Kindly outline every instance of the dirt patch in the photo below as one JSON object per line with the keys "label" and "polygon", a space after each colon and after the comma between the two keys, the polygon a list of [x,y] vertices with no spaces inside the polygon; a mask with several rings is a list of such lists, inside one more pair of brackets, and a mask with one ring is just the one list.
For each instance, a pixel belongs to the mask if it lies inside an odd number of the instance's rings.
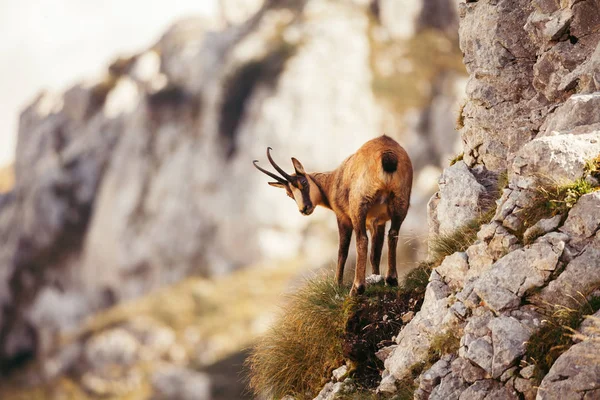
{"label": "dirt patch", "polygon": [[381,288],[374,293],[363,296],[356,300],[351,306],[343,337],[343,346],[344,357],[353,363],[354,373],[353,378],[358,385],[368,389],[377,387],[381,379],[381,373],[384,368],[383,362],[376,357],[375,353],[384,347],[395,344],[391,338],[398,333],[403,325],[402,317],[411,312],[415,313],[420,309],[424,297],[422,291],[412,291],[406,293],[399,289]]}

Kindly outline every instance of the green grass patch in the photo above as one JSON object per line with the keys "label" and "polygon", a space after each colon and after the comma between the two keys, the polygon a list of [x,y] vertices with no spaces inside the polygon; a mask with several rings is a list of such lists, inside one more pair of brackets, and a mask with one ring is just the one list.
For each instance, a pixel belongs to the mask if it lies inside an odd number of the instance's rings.
{"label": "green grass patch", "polygon": [[526,361],[533,363],[536,367],[536,377],[539,383],[548,372],[558,357],[573,345],[572,337],[573,331],[580,326],[586,316],[594,313],[600,309],[600,296],[598,297],[592,297],[589,301],[584,298],[580,303],[578,307],[571,308],[560,305],[544,305],[538,307],[538,312],[545,316],[541,328],[531,336],[527,344],[526,351]]}
{"label": "green grass patch", "polygon": [[584,178],[579,178],[573,182],[565,184],[560,184],[554,183],[542,185],[535,189],[532,197],[527,206],[523,208],[516,213],[522,222],[520,228],[512,233],[524,242],[524,232],[541,220],[553,217],[557,215],[562,215],[564,219],[569,211],[577,202],[581,196],[590,193],[599,189]]}
{"label": "green grass patch", "polygon": [[465,153],[461,152],[449,160],[449,165],[452,166],[458,162],[463,160],[464,156],[464,154]]}

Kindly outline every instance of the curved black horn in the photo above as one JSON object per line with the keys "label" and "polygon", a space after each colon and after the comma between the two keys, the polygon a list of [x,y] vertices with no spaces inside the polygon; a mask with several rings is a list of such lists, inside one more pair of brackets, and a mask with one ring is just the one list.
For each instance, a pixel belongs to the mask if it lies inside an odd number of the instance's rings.
{"label": "curved black horn", "polygon": [[266,170],[262,168],[257,165],[258,161],[259,160],[253,160],[253,165],[260,171],[264,173],[270,177],[274,179],[278,182],[283,184],[287,184],[287,182],[285,180],[271,172]]}
{"label": "curved black horn", "polygon": [[288,182],[292,182],[294,179],[293,177],[289,175],[275,163],[270,154],[271,149],[273,148],[269,147],[267,149],[267,157],[269,161],[272,165]]}

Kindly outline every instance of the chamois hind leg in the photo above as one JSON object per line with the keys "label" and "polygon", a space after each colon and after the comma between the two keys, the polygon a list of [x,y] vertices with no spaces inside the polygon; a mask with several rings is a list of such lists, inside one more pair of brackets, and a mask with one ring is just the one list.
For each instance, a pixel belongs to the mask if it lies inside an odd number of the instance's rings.
{"label": "chamois hind leg", "polygon": [[388,234],[388,268],[386,276],[386,284],[390,286],[397,286],[398,284],[396,260],[397,247],[399,230],[406,216],[408,207],[399,207],[396,209],[392,210],[391,225]]}
{"label": "chamois hind leg", "polygon": [[385,224],[379,225],[372,224],[374,225],[370,228],[372,244],[371,242],[370,262],[372,267],[372,273],[378,275],[380,274],[380,262],[382,253],[382,249],[385,237]]}
{"label": "chamois hind leg", "polygon": [[365,289],[366,267],[368,252],[368,239],[366,225],[366,216],[368,208],[368,204],[362,204],[357,214],[352,219],[355,235],[356,233],[356,241],[357,257],[354,280],[350,295],[353,296],[358,295],[363,293]]}
{"label": "chamois hind leg", "polygon": [[336,273],[336,281],[339,286],[343,286],[343,277],[344,269],[347,258],[352,235],[352,225],[348,223],[345,223],[338,218],[339,242],[338,259]]}

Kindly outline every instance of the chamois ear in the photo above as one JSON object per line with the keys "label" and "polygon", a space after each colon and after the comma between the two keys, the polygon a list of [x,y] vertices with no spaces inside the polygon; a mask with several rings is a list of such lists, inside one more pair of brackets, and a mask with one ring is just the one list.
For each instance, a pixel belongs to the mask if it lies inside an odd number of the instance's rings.
{"label": "chamois ear", "polygon": [[299,175],[305,175],[305,171],[303,166],[302,165],[298,160],[293,157],[291,159],[296,172]]}
{"label": "chamois ear", "polygon": [[282,183],[276,182],[268,182],[269,185],[274,187],[281,188],[285,189],[286,187],[287,186]]}

